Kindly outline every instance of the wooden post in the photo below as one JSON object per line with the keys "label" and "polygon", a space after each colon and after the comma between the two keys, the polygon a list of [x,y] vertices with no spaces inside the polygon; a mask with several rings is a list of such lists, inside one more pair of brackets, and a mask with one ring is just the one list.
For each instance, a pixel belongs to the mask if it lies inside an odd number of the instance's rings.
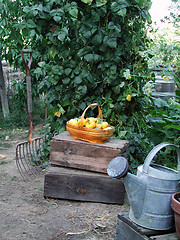
{"label": "wooden post", "polygon": [[5,82],[3,72],[2,63],[0,58],[0,93],[2,108],[4,118],[6,118],[7,119],[9,115],[9,111],[8,100],[6,90]]}

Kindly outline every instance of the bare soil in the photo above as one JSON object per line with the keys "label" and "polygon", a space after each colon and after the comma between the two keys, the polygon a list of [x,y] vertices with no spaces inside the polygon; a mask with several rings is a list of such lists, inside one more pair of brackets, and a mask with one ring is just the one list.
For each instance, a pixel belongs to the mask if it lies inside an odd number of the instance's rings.
{"label": "bare soil", "polygon": [[116,238],[117,217],[119,213],[128,211],[129,207],[127,197],[123,206],[114,204],[109,204],[86,202],[81,202],[56,199],[44,199],[44,179],[45,171],[35,179],[29,182],[24,182],[21,177],[16,166],[15,156],[16,144],[19,142],[24,141],[28,131],[3,131],[0,129],[0,203],[0,240],[73,240],[77,239],[88,240],[110,240]]}

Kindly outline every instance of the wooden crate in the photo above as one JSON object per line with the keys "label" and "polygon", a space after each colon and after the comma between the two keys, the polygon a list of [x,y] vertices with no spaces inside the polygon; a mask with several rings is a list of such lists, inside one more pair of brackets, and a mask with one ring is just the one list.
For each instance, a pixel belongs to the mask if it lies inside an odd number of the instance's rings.
{"label": "wooden crate", "polygon": [[50,157],[50,161],[51,165],[56,166],[61,166],[70,168],[74,168],[84,170],[103,173],[106,173],[108,164],[114,157],[121,156],[128,158],[128,146],[129,142],[120,139],[110,138],[107,142],[102,144],[98,144],[90,143],[74,139],[70,135],[67,131],[66,131],[52,138],[51,143]]}
{"label": "wooden crate", "polygon": [[107,174],[91,172],[87,171],[71,169],[72,168],[55,167],[50,165],[46,170],[45,176],[44,189],[44,197],[51,198],[63,199],[83,201],[98,202],[105,203],[109,203],[124,204],[124,196],[125,192],[124,185],[122,180],[111,179]]}
{"label": "wooden crate", "polygon": [[123,213],[118,215],[117,235],[116,240],[159,240],[178,240],[176,233],[174,228],[164,231],[159,231],[147,229],[144,228],[139,226],[131,221],[128,216],[128,213]]}

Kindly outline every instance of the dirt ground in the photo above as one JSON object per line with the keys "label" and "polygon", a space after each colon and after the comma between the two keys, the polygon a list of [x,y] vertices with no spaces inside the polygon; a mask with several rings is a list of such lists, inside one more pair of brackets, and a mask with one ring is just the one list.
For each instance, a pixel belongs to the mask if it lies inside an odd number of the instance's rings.
{"label": "dirt ground", "polygon": [[116,239],[117,214],[128,211],[128,202],[126,197],[124,205],[109,204],[85,202],[81,202],[65,200],[51,199],[44,199],[44,179],[45,171],[35,179],[29,182],[24,182],[21,177],[16,166],[15,156],[16,144],[19,142],[24,141],[28,131],[25,132],[18,130],[14,132],[10,131],[5,132],[0,129],[0,202],[0,240],[73,240],[77,239],[88,240],[107,240]]}

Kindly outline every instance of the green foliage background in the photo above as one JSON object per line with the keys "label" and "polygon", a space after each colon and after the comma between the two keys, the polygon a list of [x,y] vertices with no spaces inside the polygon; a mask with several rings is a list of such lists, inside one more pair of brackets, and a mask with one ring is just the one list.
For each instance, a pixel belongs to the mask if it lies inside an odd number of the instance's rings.
{"label": "green foliage background", "polygon": [[[148,134],[149,128],[146,117],[148,109],[149,99],[143,92],[143,87],[150,79],[154,79],[154,75],[149,71],[147,63],[142,53],[147,47],[149,41],[147,37],[146,24],[151,21],[148,11],[151,5],[151,0],[77,0],[73,1],[67,0],[44,0],[40,1],[34,0],[29,1],[25,0],[0,0],[1,13],[0,28],[1,41],[0,48],[3,57],[15,65],[15,67],[20,66],[24,69],[20,53],[21,48],[29,48],[33,49],[33,61],[31,71],[32,81],[32,85],[34,89],[34,97],[38,97],[42,93],[46,95],[46,103],[48,110],[48,121],[46,132],[50,138],[55,134],[59,133],[64,130],[66,121],[74,117],[79,117],[85,108],[91,103],[97,102],[100,106],[103,112],[103,117],[111,124],[115,127],[114,136],[123,139],[128,139],[130,142],[130,156],[131,168],[135,169],[138,164],[144,161],[144,157],[152,147],[154,143],[153,139]],[[93,109],[88,112],[89,115],[97,115],[97,109]],[[132,100],[128,102],[126,98],[129,93],[132,97]],[[60,110],[61,116],[57,117],[55,113]]]}

